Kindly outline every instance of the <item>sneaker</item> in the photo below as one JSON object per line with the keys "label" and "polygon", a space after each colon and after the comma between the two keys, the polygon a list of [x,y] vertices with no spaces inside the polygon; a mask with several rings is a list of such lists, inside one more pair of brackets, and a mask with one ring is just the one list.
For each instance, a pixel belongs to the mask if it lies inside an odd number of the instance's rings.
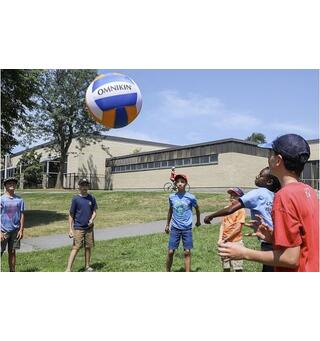
{"label": "sneaker", "polygon": [[90,267],[85,268],[85,272],[92,272],[95,270],[93,268],[89,266]]}

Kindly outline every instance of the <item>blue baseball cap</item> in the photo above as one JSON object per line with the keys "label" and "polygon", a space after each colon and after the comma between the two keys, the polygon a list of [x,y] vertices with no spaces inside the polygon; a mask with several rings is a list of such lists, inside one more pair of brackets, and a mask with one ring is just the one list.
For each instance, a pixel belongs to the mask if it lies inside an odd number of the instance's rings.
{"label": "blue baseball cap", "polygon": [[258,144],[258,146],[262,148],[272,149],[276,153],[281,155],[288,159],[304,164],[309,159],[310,155],[310,148],[307,142],[304,138],[299,135],[293,134],[288,134],[280,136],[271,143]]}

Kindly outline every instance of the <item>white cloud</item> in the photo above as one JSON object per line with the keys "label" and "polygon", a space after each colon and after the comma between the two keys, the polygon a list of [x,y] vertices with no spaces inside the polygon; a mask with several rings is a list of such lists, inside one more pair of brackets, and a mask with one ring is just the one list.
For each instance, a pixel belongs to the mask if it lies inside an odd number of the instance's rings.
{"label": "white cloud", "polygon": [[218,97],[208,97],[197,94],[192,94],[188,93],[183,96],[176,91],[172,90],[165,90],[158,93],[160,100],[160,107],[159,111],[164,114],[170,113],[170,117],[173,119],[178,118],[189,118],[191,119],[205,116],[209,121],[208,125],[212,127],[218,127],[227,130],[230,128],[235,128],[244,131],[261,128],[262,122],[256,116],[246,112],[236,112],[229,109]]}
{"label": "white cloud", "polygon": [[195,94],[188,93],[184,96],[181,96],[177,91],[171,90],[166,90],[158,93],[160,101],[160,108],[161,112],[170,113],[170,117],[174,117],[178,118],[183,117],[210,116],[214,116],[224,111],[224,106],[222,102],[217,98],[213,97],[206,97]]}

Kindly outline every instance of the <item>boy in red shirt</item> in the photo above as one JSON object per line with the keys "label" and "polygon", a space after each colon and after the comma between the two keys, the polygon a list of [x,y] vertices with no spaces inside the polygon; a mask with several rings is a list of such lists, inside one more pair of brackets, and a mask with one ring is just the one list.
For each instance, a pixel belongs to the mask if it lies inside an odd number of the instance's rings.
{"label": "boy in red shirt", "polygon": [[273,243],[274,247],[274,251],[259,251],[253,250],[230,243],[218,243],[219,256],[228,257],[231,259],[245,259],[275,266],[275,271],[298,271],[319,272],[319,203],[316,192],[313,188],[303,183],[299,182],[299,177],[310,155],[310,149],[308,144],[301,136],[293,134],[287,134],[278,138],[270,144],[259,145],[270,150],[268,161],[271,172],[274,175],[280,180],[282,187],[275,195],[272,212],[274,228],[274,233],[265,225],[261,217],[257,225],[257,230],[256,235],[265,240]]}

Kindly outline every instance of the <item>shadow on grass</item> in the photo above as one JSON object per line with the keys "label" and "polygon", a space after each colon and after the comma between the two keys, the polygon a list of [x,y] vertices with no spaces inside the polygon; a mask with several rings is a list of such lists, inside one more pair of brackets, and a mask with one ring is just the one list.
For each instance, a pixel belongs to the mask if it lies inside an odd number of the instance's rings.
{"label": "shadow on grass", "polygon": [[[41,270],[39,268],[35,267],[31,267],[29,268],[28,268],[20,270],[15,270],[18,272],[40,272]],[[9,271],[7,268],[6,270],[2,270],[1,272],[9,272]]]}
{"label": "shadow on grass", "polygon": [[60,213],[56,211],[40,210],[26,210],[25,213],[25,227],[27,228],[31,228],[35,226],[44,225],[54,222],[67,220],[69,214],[65,213]]}
{"label": "shadow on grass", "polygon": [[[185,268],[183,267],[180,268],[176,270],[173,270],[173,272],[185,272]],[[201,268],[197,267],[197,268],[193,270],[192,268],[191,271],[192,272],[201,272]]]}
{"label": "shadow on grass", "polygon": [[39,268],[35,267],[31,267],[29,268],[25,268],[27,269],[20,270],[20,272],[40,272],[41,270]]}
{"label": "shadow on grass", "polygon": [[[105,267],[106,263],[104,262],[98,262],[91,264],[91,266],[94,270],[95,271],[101,270],[101,269]],[[84,272],[85,268],[86,267],[82,267],[77,271],[80,272]]]}

